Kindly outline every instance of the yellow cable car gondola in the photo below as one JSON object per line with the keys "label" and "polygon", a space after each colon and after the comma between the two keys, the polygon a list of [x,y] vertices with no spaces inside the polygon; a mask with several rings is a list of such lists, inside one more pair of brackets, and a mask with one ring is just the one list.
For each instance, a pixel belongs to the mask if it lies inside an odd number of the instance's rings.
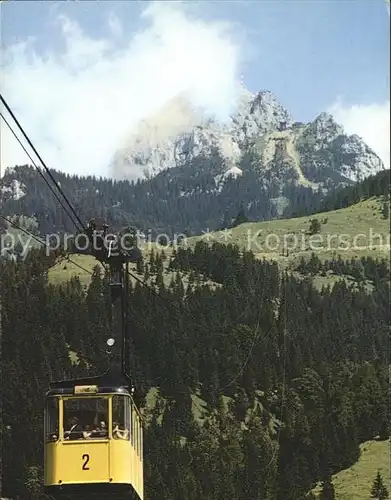
{"label": "yellow cable car gondola", "polygon": [[80,493],[84,497],[90,493],[103,494],[107,493],[113,498],[131,492],[134,498],[143,500],[143,450],[141,417],[125,384],[121,387],[117,381],[104,381],[103,377],[100,381],[92,380],[66,381],[51,385],[51,390],[47,393],[45,427],[45,491],[55,497],[59,494]]}
{"label": "yellow cable car gondola", "polygon": [[[44,435],[44,486],[45,492],[57,498],[66,495],[79,495],[84,499],[93,496],[142,500],[144,495],[143,474],[143,438],[141,417],[132,397],[131,381],[127,373],[127,348],[125,301],[127,294],[127,276],[124,272],[123,264],[135,259],[121,251],[114,255],[111,247],[103,256],[103,260],[110,265],[110,282],[113,318],[113,338],[107,342],[110,347],[115,346],[109,370],[101,376],[79,379],[52,382],[46,396]],[[115,336],[120,336],[120,341],[116,347]],[[102,260],[102,253],[98,258]]]}

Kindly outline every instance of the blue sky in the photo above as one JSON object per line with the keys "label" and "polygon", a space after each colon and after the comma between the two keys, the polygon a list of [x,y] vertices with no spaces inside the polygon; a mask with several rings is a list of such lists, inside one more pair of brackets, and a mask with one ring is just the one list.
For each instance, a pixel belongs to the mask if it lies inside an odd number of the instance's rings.
{"label": "blue sky", "polygon": [[[80,166],[72,165],[76,153],[89,173],[99,163],[98,173],[105,173],[105,163],[124,140],[127,132],[140,119],[155,111],[165,101],[190,85],[195,98],[213,112],[228,113],[234,90],[234,84],[242,74],[246,87],[253,92],[269,88],[290,111],[296,120],[309,121],[322,111],[331,110],[350,133],[359,133],[386,162],[389,155],[389,14],[384,0],[333,0],[208,2],[160,3],[151,15],[141,16],[149,2],[112,1],[22,2],[7,0],[1,4],[3,46],[10,51],[6,61],[6,97],[35,132],[39,129],[35,143],[63,170],[80,172]],[[93,121],[94,125],[88,135],[84,149],[72,143]],[[114,116],[107,102],[109,96],[124,109]],[[108,130],[103,123],[115,119],[118,123],[116,130]],[[107,146],[91,152],[107,136]],[[79,123],[72,137],[70,131],[72,120]],[[150,72],[143,61],[149,61],[157,70]],[[106,96],[105,102],[95,103],[102,94]]]}

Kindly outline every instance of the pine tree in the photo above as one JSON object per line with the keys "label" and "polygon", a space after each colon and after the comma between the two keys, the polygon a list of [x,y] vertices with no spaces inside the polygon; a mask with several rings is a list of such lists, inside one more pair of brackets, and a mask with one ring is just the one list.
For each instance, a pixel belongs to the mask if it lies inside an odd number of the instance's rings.
{"label": "pine tree", "polygon": [[390,207],[388,202],[384,202],[382,206],[381,212],[384,219],[388,219],[389,217],[390,211]]}
{"label": "pine tree", "polygon": [[311,234],[311,235],[319,233],[321,229],[321,224],[317,218],[310,220],[309,234]]}
{"label": "pine tree", "polygon": [[138,274],[143,274],[144,270],[144,260],[142,254],[140,254],[137,259],[136,264],[136,270]]}
{"label": "pine tree", "polygon": [[335,492],[331,477],[326,478],[322,483],[322,488],[319,499],[322,500],[335,500]]}
{"label": "pine tree", "polygon": [[374,479],[371,491],[371,498],[374,498],[380,500],[384,500],[389,498],[389,494],[382,477],[380,473],[380,471],[378,471],[375,479]]}
{"label": "pine tree", "polygon": [[246,222],[248,222],[248,218],[246,215],[244,207],[241,207],[233,223],[232,222],[232,227],[235,227]]}

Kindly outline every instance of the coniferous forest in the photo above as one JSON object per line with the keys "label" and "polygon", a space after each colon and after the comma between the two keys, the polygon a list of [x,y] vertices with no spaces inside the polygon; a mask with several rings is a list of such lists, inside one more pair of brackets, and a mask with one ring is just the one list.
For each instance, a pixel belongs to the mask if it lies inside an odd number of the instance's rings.
{"label": "coniferous forest", "polygon": [[[104,217],[112,229],[118,230],[125,226],[132,225],[143,231],[150,231],[153,237],[162,232],[172,238],[177,234],[198,235],[207,229],[216,230],[229,227],[242,212],[250,222],[295,217],[346,207],[372,196],[381,196],[385,198],[385,205],[389,206],[389,184],[390,170],[384,170],[352,186],[335,185],[325,182],[325,191],[290,183],[271,182],[266,184],[260,180],[259,171],[262,167],[261,161],[255,153],[243,152],[240,164],[244,175],[236,179],[230,177],[217,189],[213,175],[224,169],[224,161],[216,152],[204,157],[198,157],[181,167],[174,167],[150,179],[134,181],[105,179],[92,176],[87,177],[71,176],[54,170],[50,171],[83,221],[96,217]],[[7,216],[18,215],[33,216],[41,234],[69,232],[74,233],[74,225],[34,167],[26,165],[7,170],[0,180],[1,203],[2,213]],[[281,195],[289,201],[288,205],[279,213],[273,200]]]}
{"label": "coniferous forest", "polygon": [[[316,290],[309,279],[299,280],[281,271],[276,264],[256,259],[251,252],[240,252],[236,246],[198,243],[194,249],[177,249],[169,259],[164,253],[153,253],[137,267],[141,278],[153,283],[148,287],[136,282],[132,285],[128,305],[128,328],[131,338],[131,356],[137,399],[145,420],[144,443],[145,495],[146,500],[255,500],[294,500],[313,498],[307,494],[317,481],[327,482],[332,474],[353,464],[359,457],[359,443],[376,437],[386,440],[390,436],[388,408],[389,286],[388,265],[370,258],[359,261],[328,261],[322,268],[361,275],[357,288],[350,288],[343,279],[332,287]],[[33,249],[24,259],[1,260],[2,370],[2,441],[3,497],[15,499],[44,500],[42,492],[43,451],[43,412],[44,396],[50,380],[98,373],[104,370],[107,362],[105,344],[110,327],[107,278],[95,267],[88,290],[84,289],[78,278],[56,285],[48,282],[48,271],[57,256]],[[314,256],[311,264],[301,263],[301,271],[309,273],[319,264]],[[175,273],[171,283],[165,282],[165,265]],[[364,280],[371,280],[374,289],[367,291]],[[70,351],[77,354],[78,362],[71,362]]]}

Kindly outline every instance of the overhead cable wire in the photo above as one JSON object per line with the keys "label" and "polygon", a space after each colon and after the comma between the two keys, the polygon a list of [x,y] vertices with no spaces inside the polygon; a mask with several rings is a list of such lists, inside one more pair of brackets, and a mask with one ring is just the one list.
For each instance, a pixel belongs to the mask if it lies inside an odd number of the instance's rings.
{"label": "overhead cable wire", "polygon": [[[21,227],[8,218],[0,214],[0,217],[16,229],[19,230],[28,236],[29,236],[39,243],[47,248],[48,248],[48,245],[41,239],[35,235]],[[85,272],[91,275],[93,274],[93,273],[79,264],[72,260],[67,256],[67,260]]]}
{"label": "overhead cable wire", "polygon": [[[28,236],[29,236],[42,245],[48,247],[47,243],[46,243],[41,239],[32,233],[25,229],[21,227],[17,224],[5,216],[0,214],[0,217],[16,229],[19,230]],[[163,297],[156,292],[156,290],[139,278],[134,274],[128,270],[129,277],[130,275],[134,279],[139,282],[153,293],[159,298],[166,301],[170,303],[175,306],[177,305]],[[92,275],[92,272],[83,267],[72,260],[67,256],[67,260],[83,270],[84,271]],[[104,262],[98,259],[97,259],[103,266],[105,268]]]}
{"label": "overhead cable wire", "polygon": [[[22,133],[37,157],[40,161],[54,184],[57,188],[84,231],[88,230],[87,229],[77,214],[53,176],[22,127],[9,106],[1,94],[0,93],[0,98],[2,102]],[[234,378],[227,386],[231,385],[243,372],[251,357],[252,352],[260,333],[258,325],[255,331],[254,338],[245,360],[237,374]],[[135,280],[152,291],[155,295],[161,299],[171,303],[173,305],[179,310],[178,306],[165,298],[141,279],[129,271],[128,274]],[[28,156],[47,183],[46,179],[36,164],[28,153],[18,137],[16,135],[3,115],[4,114],[0,114]],[[71,217],[53,190],[51,189],[64,210]],[[74,224],[76,222],[71,218]]]}
{"label": "overhead cable wire", "polygon": [[[14,121],[39,160],[53,183],[57,188],[71,211],[72,212],[84,231],[88,230],[85,225],[81,220],[73,207],[66,196],[63,191],[54,178],[52,174],[39,154],[28,136],[14,114],[12,110],[5,100],[1,93],[0,96],[1,101]],[[1,116],[5,119],[3,115]],[[18,141],[20,143],[19,138]]]}
{"label": "overhead cable wire", "polygon": [[28,157],[44,181],[63,209],[77,229],[78,230],[80,229],[70,213],[58,196],[43,173],[29,153],[17,135],[8,121],[0,111],[0,115],[13,135]]}

